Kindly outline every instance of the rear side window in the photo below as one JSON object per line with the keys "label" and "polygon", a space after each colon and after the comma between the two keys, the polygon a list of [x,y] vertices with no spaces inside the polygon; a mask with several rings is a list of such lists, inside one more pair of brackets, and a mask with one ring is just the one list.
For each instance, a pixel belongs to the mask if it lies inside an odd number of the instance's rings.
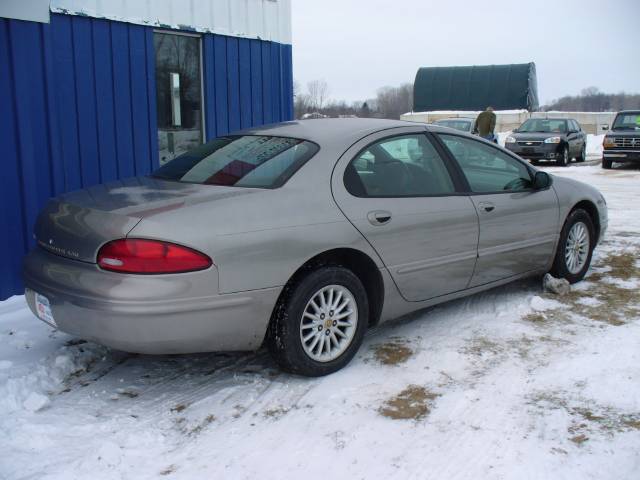
{"label": "rear side window", "polygon": [[262,188],[276,188],[282,185],[307,161],[318,151],[319,147],[312,142],[292,138],[269,136],[248,135],[246,136],[233,136],[217,138],[172,160],[154,172],[151,177],[172,181],[210,185]]}
{"label": "rear side window", "polygon": [[369,146],[350,162],[345,171],[344,181],[346,189],[353,195],[359,197],[402,197],[444,195],[453,193],[455,189],[444,162],[426,136],[421,135],[406,135],[384,139]]}

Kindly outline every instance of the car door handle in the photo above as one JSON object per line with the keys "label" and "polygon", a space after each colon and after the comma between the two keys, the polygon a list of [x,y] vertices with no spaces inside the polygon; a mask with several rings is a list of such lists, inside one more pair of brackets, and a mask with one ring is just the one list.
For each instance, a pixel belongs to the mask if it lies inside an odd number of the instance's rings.
{"label": "car door handle", "polygon": [[367,214],[368,221],[373,225],[381,225],[385,224],[389,222],[392,216],[391,212],[380,210],[372,211]]}
{"label": "car door handle", "polygon": [[478,207],[482,210],[486,212],[491,212],[495,209],[495,205],[493,203],[487,202],[480,202],[478,205]]}

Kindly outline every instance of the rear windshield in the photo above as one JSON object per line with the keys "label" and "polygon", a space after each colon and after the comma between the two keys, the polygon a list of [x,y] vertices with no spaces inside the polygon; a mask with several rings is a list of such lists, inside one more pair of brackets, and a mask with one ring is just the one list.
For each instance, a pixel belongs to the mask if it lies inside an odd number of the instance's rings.
{"label": "rear windshield", "polygon": [[640,112],[636,112],[632,113],[621,113],[616,116],[612,129],[616,130],[640,130]]}
{"label": "rear windshield", "polygon": [[567,132],[567,127],[566,120],[542,119],[529,119],[522,124],[517,130],[519,132],[534,133],[532,132],[551,133],[563,133]]}
{"label": "rear windshield", "polygon": [[152,177],[166,180],[211,185],[263,188],[276,188],[282,185],[307,161],[318,151],[319,147],[314,143],[299,139],[270,136],[247,135],[222,137],[216,139],[175,158],[154,172]]}

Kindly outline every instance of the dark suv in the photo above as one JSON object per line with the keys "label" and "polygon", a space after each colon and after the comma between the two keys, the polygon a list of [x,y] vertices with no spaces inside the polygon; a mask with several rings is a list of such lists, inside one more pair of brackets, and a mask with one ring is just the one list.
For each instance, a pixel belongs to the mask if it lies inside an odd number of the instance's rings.
{"label": "dark suv", "polygon": [[541,160],[552,160],[562,166],[567,166],[573,157],[578,162],[583,162],[586,158],[586,135],[576,120],[568,118],[550,119],[532,118],[527,120],[506,139],[505,147],[525,159],[529,159],[535,165]]}
{"label": "dark suv", "polygon": [[606,169],[611,169],[613,161],[620,161],[624,162],[629,161],[640,162],[640,110],[632,111],[620,111],[616,116],[611,129],[605,136],[603,143],[604,148],[603,152],[602,167]]}

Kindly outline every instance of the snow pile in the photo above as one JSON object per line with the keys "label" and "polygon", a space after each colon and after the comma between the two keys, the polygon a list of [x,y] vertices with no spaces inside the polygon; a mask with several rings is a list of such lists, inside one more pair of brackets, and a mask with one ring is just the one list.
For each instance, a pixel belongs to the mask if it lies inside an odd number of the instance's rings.
{"label": "snow pile", "polygon": [[551,274],[548,273],[544,275],[543,282],[543,287],[545,291],[559,295],[565,295],[571,292],[571,288],[570,284],[566,279],[553,277]]}
{"label": "snow pile", "polygon": [[500,146],[505,147],[505,142],[507,137],[512,134],[512,133],[511,129],[510,131],[496,133],[497,141]]}
{"label": "snow pile", "polygon": [[48,326],[34,317],[24,303],[24,297],[12,297],[0,304],[0,417],[19,410],[36,411],[43,409],[50,403],[49,396],[64,389],[68,380],[85,372],[89,365],[96,361],[107,349],[93,344],[78,344],[67,335],[54,331]]}
{"label": "snow pile", "polygon": [[600,158],[601,160],[603,153],[603,142],[605,135],[603,134],[599,135],[587,134],[587,147],[586,149],[587,153],[587,157]]}

